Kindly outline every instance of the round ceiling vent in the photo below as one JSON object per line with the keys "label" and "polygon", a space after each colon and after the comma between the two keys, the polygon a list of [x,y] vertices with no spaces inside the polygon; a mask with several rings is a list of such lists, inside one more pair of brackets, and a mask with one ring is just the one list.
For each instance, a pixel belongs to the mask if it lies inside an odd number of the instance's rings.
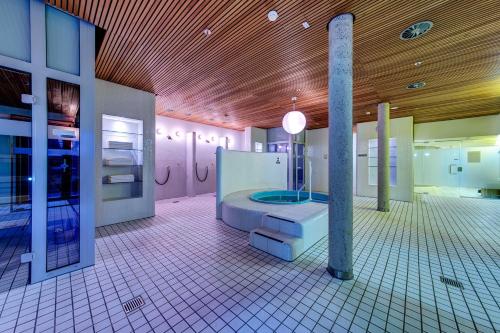
{"label": "round ceiling vent", "polygon": [[423,82],[414,82],[407,85],[407,89],[416,89],[423,88],[426,84],[426,83],[422,81]]}
{"label": "round ceiling vent", "polygon": [[423,21],[413,24],[405,29],[400,33],[400,39],[403,40],[412,40],[420,37],[425,34],[432,28],[433,24],[431,21]]}

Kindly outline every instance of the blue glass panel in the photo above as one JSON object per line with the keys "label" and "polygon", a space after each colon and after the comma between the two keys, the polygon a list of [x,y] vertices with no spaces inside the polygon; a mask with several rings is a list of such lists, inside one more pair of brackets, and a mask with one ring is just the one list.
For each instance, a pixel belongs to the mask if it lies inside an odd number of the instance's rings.
{"label": "blue glass panel", "polygon": [[29,62],[31,58],[30,55],[30,5],[29,0],[0,0],[0,54],[25,61]]}
{"label": "blue glass panel", "polygon": [[46,6],[46,29],[47,67],[77,75],[80,73],[80,42],[79,19],[49,6]]}
{"label": "blue glass panel", "polygon": [[80,176],[79,118],[80,96],[79,86],[51,79],[47,79],[48,97],[48,168],[47,201],[48,205],[47,218],[47,271],[78,263],[80,259]]}

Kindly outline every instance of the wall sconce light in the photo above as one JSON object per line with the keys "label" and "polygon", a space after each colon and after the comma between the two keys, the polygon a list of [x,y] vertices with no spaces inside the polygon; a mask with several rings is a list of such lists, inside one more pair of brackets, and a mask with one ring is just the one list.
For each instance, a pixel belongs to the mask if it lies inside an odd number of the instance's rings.
{"label": "wall sconce light", "polygon": [[156,130],[156,134],[159,136],[162,136],[163,134],[163,130],[161,128],[157,128]]}
{"label": "wall sconce light", "polygon": [[213,135],[211,138],[212,143],[213,142],[215,141],[215,137]]}
{"label": "wall sconce light", "polygon": [[202,140],[202,136],[200,133],[198,136],[199,141],[200,140]]}
{"label": "wall sconce light", "polygon": [[179,136],[181,135],[179,131],[176,131],[175,134],[177,137],[181,137]]}

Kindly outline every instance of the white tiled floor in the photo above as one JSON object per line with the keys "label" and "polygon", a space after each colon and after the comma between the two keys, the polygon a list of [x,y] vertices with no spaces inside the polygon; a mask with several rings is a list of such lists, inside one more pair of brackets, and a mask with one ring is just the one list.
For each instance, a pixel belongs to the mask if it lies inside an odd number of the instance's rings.
{"label": "white tiled floor", "polygon": [[[248,233],[235,230],[214,219],[214,197],[208,196],[157,203],[157,217],[98,229],[96,266],[41,283],[0,293],[0,332],[35,331],[118,332],[214,331],[305,332],[347,331],[358,332],[476,331],[491,332],[500,330],[500,245],[500,201],[435,197],[418,194],[413,204],[394,202],[391,213],[375,212],[376,199],[355,198],[354,251],[354,280],[343,282],[333,279],[325,270],[327,258],[327,239],[322,240],[293,263],[284,262],[248,246]],[[147,303],[139,310],[126,316],[120,304],[140,294]],[[440,283],[440,275],[459,280],[464,286],[463,290]]]}

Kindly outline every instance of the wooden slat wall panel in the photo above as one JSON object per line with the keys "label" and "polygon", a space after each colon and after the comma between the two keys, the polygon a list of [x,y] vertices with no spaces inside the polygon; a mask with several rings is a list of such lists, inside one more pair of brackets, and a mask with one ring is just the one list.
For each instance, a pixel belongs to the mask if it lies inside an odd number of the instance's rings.
{"label": "wooden slat wall panel", "polygon": [[[110,0],[51,0],[47,2],[102,27],[107,30],[96,64],[96,75],[100,78],[158,94],[156,108],[158,114],[236,129],[247,126],[280,127],[282,116],[291,109],[290,96],[299,96],[298,108],[306,113],[309,128],[327,127],[327,73],[328,37],[325,27],[332,16],[346,10],[356,14],[354,29],[354,122],[375,120],[377,102],[388,101],[400,108],[392,112],[393,117],[412,115],[419,122],[453,119],[499,113],[500,107],[499,75],[500,71],[500,3],[496,0],[471,1],[466,0],[374,1],[339,0],[334,2],[327,0],[160,0],[156,1]],[[433,20],[434,28],[426,35],[413,41],[400,41],[400,31],[418,20]],[[405,88],[408,83],[420,80],[427,81],[426,88],[414,91]],[[274,7],[281,17],[273,24],[266,19],[267,12]],[[207,26],[213,34],[207,39],[202,32]],[[305,31],[301,25],[305,19],[312,25]],[[418,59],[424,64],[418,68],[413,65]]]}

